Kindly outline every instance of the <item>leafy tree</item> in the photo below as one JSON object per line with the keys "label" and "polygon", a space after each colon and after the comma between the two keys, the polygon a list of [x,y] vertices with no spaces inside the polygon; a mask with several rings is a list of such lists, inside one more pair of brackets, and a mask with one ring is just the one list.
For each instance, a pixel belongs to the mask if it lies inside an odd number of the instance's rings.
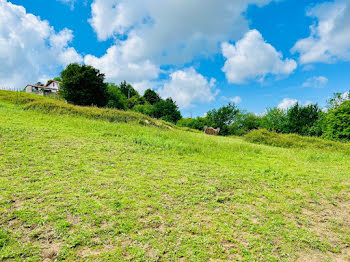
{"label": "leafy tree", "polygon": [[317,105],[311,104],[307,106],[301,106],[297,103],[296,105],[291,108],[287,111],[287,123],[284,132],[289,133],[296,133],[302,135],[309,135],[309,131],[312,126],[316,123],[319,118],[320,113],[321,111],[319,107]]}
{"label": "leafy tree", "polygon": [[44,86],[44,84],[39,81],[40,82],[38,82],[34,85],[39,86]]}
{"label": "leafy tree", "polygon": [[207,114],[208,124],[215,128],[220,128],[220,133],[223,135],[228,135],[229,133],[229,126],[233,124],[235,120],[236,115],[239,113],[239,109],[237,108],[235,104],[230,103],[226,106],[224,106],[218,109],[219,110],[214,109],[210,111]]}
{"label": "leafy tree", "polygon": [[267,111],[265,115],[261,117],[261,127],[271,131],[282,132],[286,131],[285,130],[285,126],[287,119],[286,112],[277,108],[269,108],[271,109],[267,109]]}
{"label": "leafy tree", "polygon": [[104,74],[100,73],[100,71],[96,69],[91,66],[75,64],[68,65],[66,69],[61,73],[62,79],[61,91],[63,98],[69,102],[77,105],[90,106],[92,105],[101,106],[101,107],[106,105],[108,101],[107,88],[104,82]]}
{"label": "leafy tree", "polygon": [[147,89],[144,94],[143,96],[148,103],[152,105],[156,104],[156,103],[160,102],[161,99],[159,95],[154,90],[148,89]]}
{"label": "leafy tree", "polygon": [[327,126],[324,135],[324,137],[335,140],[348,141],[350,141],[350,101],[344,101],[341,105],[330,111],[327,117]]}
{"label": "leafy tree", "polygon": [[125,95],[123,94],[118,86],[112,83],[108,83],[107,86],[108,100],[107,107],[120,109],[125,110],[127,109],[126,102],[127,104],[127,99]]}
{"label": "leafy tree", "polygon": [[234,118],[235,120],[229,127],[229,134],[232,135],[238,135],[240,136],[245,134],[252,130],[257,129],[261,126],[261,122],[259,117],[252,113],[241,111],[239,112],[238,112]]}
{"label": "leafy tree", "polygon": [[125,81],[123,81],[120,85],[120,89],[123,94],[129,99],[135,96],[140,96],[138,92],[132,87],[133,86],[129,84]]}
{"label": "leafy tree", "polygon": [[168,99],[160,101],[153,106],[152,115],[157,118],[162,119],[166,121],[171,122],[176,124],[182,117],[177,105],[176,104],[171,98],[168,98]]}
{"label": "leafy tree", "polygon": [[126,104],[127,108],[132,109],[136,106],[139,105],[143,105],[147,103],[147,102],[144,98],[137,95],[133,96],[131,98],[127,99]]}
{"label": "leafy tree", "polygon": [[61,77],[55,77],[53,80],[55,81],[62,82],[62,81]]}
{"label": "leafy tree", "polygon": [[344,102],[350,100],[350,91],[343,93],[335,93],[332,98],[328,101],[328,106],[327,106],[329,110],[330,110],[334,109],[338,107]]}

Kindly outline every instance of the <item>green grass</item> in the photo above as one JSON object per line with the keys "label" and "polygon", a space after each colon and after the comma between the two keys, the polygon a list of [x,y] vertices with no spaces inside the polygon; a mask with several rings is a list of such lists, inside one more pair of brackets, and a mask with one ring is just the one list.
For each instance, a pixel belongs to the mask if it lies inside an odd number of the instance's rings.
{"label": "green grass", "polygon": [[[159,125],[145,125],[138,120],[124,121],[93,117],[85,112],[87,108],[73,107],[84,112],[79,114],[56,109],[52,111],[46,106],[31,106],[36,98],[27,97],[16,100],[0,92],[0,260],[19,261],[40,261],[46,259],[61,261],[212,261],[295,261],[299,259],[306,261],[347,261],[350,257],[350,164],[348,151],[325,147],[279,147],[254,144],[239,138],[211,137],[203,134],[168,128],[166,123]],[[42,104],[51,104],[51,100],[40,98]]]}
{"label": "green grass", "polygon": [[286,148],[297,148],[314,149],[343,151],[346,153],[350,154],[350,144],[348,143],[336,142],[315,137],[305,137],[295,134],[279,134],[275,132],[271,132],[263,129],[254,130],[245,135],[244,139],[249,142],[254,143]]}

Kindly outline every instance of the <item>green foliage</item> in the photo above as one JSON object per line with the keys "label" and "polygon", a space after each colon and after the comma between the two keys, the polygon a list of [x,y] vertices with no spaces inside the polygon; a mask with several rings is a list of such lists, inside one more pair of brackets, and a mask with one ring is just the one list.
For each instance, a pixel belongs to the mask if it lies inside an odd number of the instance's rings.
{"label": "green foliage", "polygon": [[147,103],[146,104],[140,105],[135,105],[132,110],[136,112],[138,112],[152,117],[153,110],[153,106]]}
{"label": "green foliage", "polygon": [[350,100],[350,91],[343,93],[334,93],[333,98],[331,98],[328,102],[328,110],[331,110],[336,108],[340,106],[344,102]]}
{"label": "green foliage", "polygon": [[246,135],[244,137],[245,140],[252,143],[261,144],[279,147],[288,148],[310,148],[326,150],[338,150],[345,151],[350,153],[350,145],[339,142],[335,142],[326,140],[320,138],[308,137],[304,137],[299,135],[293,134],[281,134],[271,131],[273,132],[263,129],[255,130],[250,132]]}
{"label": "green foliage", "polygon": [[309,104],[311,105],[305,106],[301,106],[297,103],[296,105],[291,108],[287,111],[287,120],[285,128],[284,133],[293,133],[301,135],[309,135],[309,131],[312,126],[318,121],[321,111],[317,105]]}
{"label": "green foliage", "polygon": [[287,120],[286,112],[280,109],[276,108],[269,109],[268,108],[266,114],[263,115],[261,119],[261,127],[271,131],[283,132],[285,129],[285,127]]}
{"label": "green foliage", "polygon": [[207,117],[209,125],[215,128],[220,128],[220,134],[224,135],[228,135],[229,133],[229,126],[231,126],[234,122],[236,117],[239,112],[239,111],[235,104],[230,103],[226,106],[224,106],[216,110],[215,108],[207,113]]}
{"label": "green foliage", "polygon": [[53,80],[55,81],[62,82],[62,81],[61,77],[57,76],[59,77],[55,77]]}
{"label": "green foliage", "polygon": [[204,127],[209,125],[206,117],[199,117],[195,119],[189,118],[184,118],[180,120],[177,122],[177,126],[184,127],[185,127],[202,131],[204,130]]}
{"label": "green foliage", "polygon": [[161,101],[161,99],[157,92],[153,91],[155,90],[147,89],[144,94],[143,96],[148,103],[152,105],[153,105]]}
{"label": "green foliage", "polygon": [[39,81],[40,82],[38,82],[34,85],[40,86],[44,86],[44,84]]}
{"label": "green foliage", "polygon": [[118,86],[112,83],[108,83],[107,86],[108,100],[107,107],[125,110],[127,109],[126,103],[127,105],[127,99],[125,95],[123,94]]}
{"label": "green foliage", "polygon": [[165,100],[162,100],[154,105],[153,107],[152,114],[153,116],[159,119],[162,119],[169,122],[174,123],[176,124],[182,117],[177,105],[176,104],[171,98],[169,98]]}
{"label": "green foliage", "polygon": [[326,126],[326,130],[324,136],[324,137],[335,140],[346,141],[350,141],[350,101],[345,101],[339,106],[335,108],[330,111],[327,117]]}
{"label": "green foliage", "polygon": [[120,122],[125,123],[136,122],[145,125],[151,125],[163,128],[167,128],[171,127],[171,124],[156,120],[142,114],[134,112],[112,109],[108,109],[95,107],[87,107],[71,105],[58,100],[49,98],[26,93],[22,93],[0,90],[0,101],[4,101],[17,104],[22,104],[23,108],[27,110],[35,110],[41,112],[60,115],[82,116],[90,119],[101,120],[112,122]]}
{"label": "green foliage", "polygon": [[106,106],[108,101],[106,84],[104,82],[104,74],[100,73],[100,71],[96,69],[91,66],[75,64],[69,64],[65,70],[63,70],[61,74],[62,78],[61,93],[62,97],[70,103],[77,105],[89,106],[93,105],[101,107]]}
{"label": "green foliage", "polygon": [[125,81],[123,81],[120,85],[119,87],[122,93],[129,99],[135,96],[140,96],[138,92],[133,88],[131,84],[129,84]]}
{"label": "green foliage", "polygon": [[240,136],[244,135],[250,131],[259,128],[261,124],[260,122],[260,118],[254,114],[242,111],[239,111],[234,118],[234,122],[229,126],[229,135],[235,135]]}
{"label": "green foliage", "polygon": [[147,103],[145,99],[144,98],[137,95],[133,96],[131,98],[127,99],[126,104],[127,108],[132,109],[136,106],[139,105],[145,105],[143,104]]}

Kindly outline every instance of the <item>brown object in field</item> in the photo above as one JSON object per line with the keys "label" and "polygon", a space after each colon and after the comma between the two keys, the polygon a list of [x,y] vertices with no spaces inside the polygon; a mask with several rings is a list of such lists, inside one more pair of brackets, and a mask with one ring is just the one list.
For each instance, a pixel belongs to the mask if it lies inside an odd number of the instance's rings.
{"label": "brown object in field", "polygon": [[204,133],[208,135],[212,135],[217,136],[219,134],[220,130],[220,128],[215,129],[211,127],[207,128],[209,127],[204,127]]}

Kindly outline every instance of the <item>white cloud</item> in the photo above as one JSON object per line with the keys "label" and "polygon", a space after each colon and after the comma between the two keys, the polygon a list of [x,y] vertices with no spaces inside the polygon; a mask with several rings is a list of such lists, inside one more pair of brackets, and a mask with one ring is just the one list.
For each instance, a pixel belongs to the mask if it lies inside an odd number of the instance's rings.
{"label": "white cloud", "polygon": [[248,80],[259,80],[261,81],[269,74],[280,76],[281,75],[289,75],[296,69],[297,63],[291,59],[287,59],[283,60],[282,54],[276,51],[276,49],[271,45],[265,42],[261,34],[256,30],[251,30],[240,40],[234,45],[226,42],[222,44],[222,51],[223,55],[227,60],[222,70],[226,73],[227,80],[231,83],[241,84]]}
{"label": "white cloud", "polygon": [[123,49],[122,53],[133,58],[142,60],[146,58],[152,59],[156,64],[181,64],[191,61],[195,56],[212,54],[218,52],[218,44],[223,41],[235,40],[248,30],[248,23],[243,14],[251,3],[261,6],[267,4],[273,0],[221,0],[219,4],[213,0],[206,1],[198,0],[161,0],[94,0],[91,6],[92,10],[92,16],[90,23],[101,41],[109,38],[126,39],[122,41],[117,40],[115,44]]}
{"label": "white cloud", "polygon": [[242,98],[238,96],[236,96],[230,99],[233,103],[238,104],[242,102]]}
{"label": "white cloud", "polygon": [[278,109],[284,110],[288,110],[290,108],[294,106],[298,103],[298,104],[303,106],[306,107],[313,104],[313,102],[309,100],[305,101],[305,102],[303,105],[300,100],[288,98],[284,98],[280,103],[278,106]]}
{"label": "white cloud", "polygon": [[240,104],[242,102],[242,98],[239,96],[232,97],[228,97],[222,96],[221,99],[225,101],[232,102],[236,104]]}
{"label": "white cloud", "polygon": [[298,103],[300,102],[296,99],[284,98],[278,106],[278,108],[282,110],[286,110],[292,107]]}
{"label": "white cloud", "polygon": [[316,6],[307,12],[307,15],[316,19],[316,23],[310,27],[311,33],[309,37],[298,41],[291,51],[300,53],[300,62],[303,64],[318,62],[323,62],[330,63],[339,60],[350,61],[350,0],[335,0],[337,1],[323,3]]}
{"label": "white cloud", "polygon": [[218,94],[218,90],[215,89],[215,84],[216,80],[212,78],[208,81],[205,77],[195,71],[193,67],[182,70],[176,71],[170,75],[170,80],[164,84],[164,86],[158,89],[159,94],[164,98],[172,97],[174,101],[178,104],[181,109],[188,108],[192,107],[194,102],[210,102],[214,101],[217,94]]}
{"label": "white cloud", "polygon": [[322,76],[316,76],[308,79],[304,82],[302,86],[304,87],[319,88],[325,88],[328,83],[328,79],[326,77]]}
{"label": "white cloud", "polygon": [[1,86],[20,88],[24,88],[25,84],[35,82],[47,75],[56,75],[62,67],[72,62],[81,62],[82,58],[69,44],[73,38],[72,31],[65,29],[56,34],[53,27],[51,27],[47,21],[43,21],[39,18],[29,13],[21,6],[15,5],[4,0],[0,0],[0,60],[1,68],[0,72]]}
{"label": "white cloud", "polygon": [[107,81],[120,82],[125,80],[129,82],[140,82],[149,80],[157,78],[160,71],[158,67],[149,60],[131,61],[127,58],[117,46],[112,46],[103,57],[99,58],[92,55],[85,56],[84,60],[85,64],[91,65],[101,70],[106,76]]}
{"label": "white cloud", "polygon": [[136,82],[132,83],[132,85],[142,96],[147,89],[151,89],[154,90],[158,85],[158,83],[157,82],[153,82],[149,81],[145,80],[147,81]]}

